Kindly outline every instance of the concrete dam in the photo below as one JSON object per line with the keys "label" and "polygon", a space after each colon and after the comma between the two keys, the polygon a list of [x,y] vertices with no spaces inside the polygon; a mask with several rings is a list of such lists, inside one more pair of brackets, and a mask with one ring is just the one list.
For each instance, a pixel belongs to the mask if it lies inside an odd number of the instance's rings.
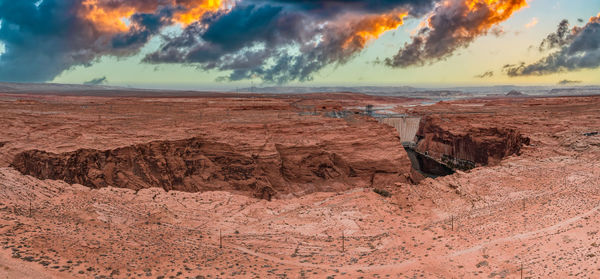
{"label": "concrete dam", "polygon": [[414,145],[416,142],[416,134],[419,128],[421,117],[399,116],[401,117],[382,117],[378,118],[378,121],[393,127],[396,129],[403,145]]}
{"label": "concrete dam", "polygon": [[452,168],[444,163],[439,161],[425,153],[417,151],[417,144],[418,142],[417,133],[420,127],[421,117],[404,115],[373,115],[379,122],[395,128],[401,141],[403,146],[406,151],[411,162],[412,167],[421,174],[427,177],[437,177],[452,174],[455,172]]}

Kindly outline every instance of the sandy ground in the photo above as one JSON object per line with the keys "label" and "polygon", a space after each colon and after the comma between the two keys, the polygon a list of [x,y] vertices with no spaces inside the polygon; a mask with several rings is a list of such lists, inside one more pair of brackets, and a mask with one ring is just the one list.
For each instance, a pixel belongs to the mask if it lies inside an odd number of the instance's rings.
{"label": "sandy ground", "polygon": [[0,251],[0,278],[6,279],[13,278],[38,278],[42,279],[61,278],[77,278],[67,274],[51,271],[46,270],[42,266],[32,263],[24,262],[11,256],[12,252],[8,250]]}
{"label": "sandy ground", "polygon": [[[426,179],[417,185],[399,183],[388,187],[393,196],[385,198],[364,187],[336,193],[313,193],[305,196],[267,201],[228,192],[189,193],[148,189],[137,192],[128,189],[108,188],[97,190],[56,180],[41,180],[21,174],[8,166],[12,156],[21,150],[37,148],[60,152],[82,147],[99,148],[158,139],[181,138],[194,133],[194,124],[182,120],[191,117],[188,109],[178,113],[152,109],[162,100],[62,97],[55,106],[43,100],[18,101],[15,96],[6,96],[1,106],[5,119],[1,141],[7,142],[0,150],[3,156],[0,174],[0,278],[171,278],[521,278],[586,278],[599,278],[600,234],[600,136],[584,136],[585,132],[600,131],[600,98],[538,98],[457,101],[422,107],[399,107],[399,111],[421,114],[439,114],[445,117],[449,129],[463,129],[469,125],[513,127],[532,139],[531,145],[524,148],[521,156],[510,156],[494,166],[487,166],[436,179]],[[115,120],[126,116],[115,112],[91,113],[80,106],[88,106],[92,102],[120,102],[146,109],[148,133],[139,135],[145,126]],[[43,117],[68,104],[78,108],[58,114],[62,119]],[[116,119],[100,128],[91,120],[112,115]],[[206,98],[189,102],[206,102],[205,121],[213,107]],[[279,100],[251,100],[258,104],[265,102],[288,102]],[[29,140],[16,140],[29,134]],[[230,103],[222,102],[220,106],[229,107]]]}

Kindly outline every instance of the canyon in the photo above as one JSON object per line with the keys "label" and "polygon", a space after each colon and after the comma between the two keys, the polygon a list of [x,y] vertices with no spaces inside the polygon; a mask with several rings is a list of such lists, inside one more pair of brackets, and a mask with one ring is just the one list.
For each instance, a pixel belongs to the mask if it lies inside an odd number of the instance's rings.
{"label": "canyon", "polygon": [[[0,166],[0,261],[0,276],[48,278],[128,278],[135,277],[228,278],[395,277],[514,277],[522,272],[529,277],[595,276],[594,227],[600,224],[596,206],[600,188],[600,136],[600,97],[533,97],[475,98],[424,104],[428,100],[343,93],[297,94],[205,94],[165,97],[39,95],[10,93],[0,94]],[[367,106],[419,121],[390,121],[368,111]],[[559,244],[569,249],[551,249]]]}
{"label": "canyon", "polygon": [[[31,175],[40,179],[52,179],[98,188],[111,186],[136,190],[159,187],[167,191],[173,190],[191,192],[213,191],[218,190],[233,191],[270,200],[274,196],[280,197],[288,195],[295,196],[324,191],[343,191],[359,187],[381,187],[387,184],[412,182],[417,183],[422,177],[415,174],[415,170],[427,176],[453,173],[455,169],[464,170],[497,163],[505,157],[519,153],[522,146],[529,144],[529,140],[513,129],[493,128],[475,128],[455,134],[440,125],[440,118],[426,117],[393,124],[399,136],[395,138],[389,129],[357,110],[351,113],[358,125],[344,128],[343,132],[338,129],[318,130],[318,136],[326,139],[314,144],[287,141],[280,137],[269,137],[257,142],[246,142],[243,147],[199,137],[170,141],[157,141],[107,150],[82,149],[58,154],[37,150],[29,150],[16,154],[10,166],[26,175]],[[290,128],[279,124],[260,127],[247,128],[243,134],[286,134]],[[407,141],[401,137],[415,137],[414,124],[418,127],[416,147],[408,149],[408,157],[399,143]],[[313,111],[312,116],[328,115],[327,106]],[[411,150],[419,159],[412,159],[413,171],[408,167]],[[312,133],[305,125],[295,133]],[[411,131],[406,131],[406,126],[411,126]],[[386,151],[375,154],[374,150]]]}

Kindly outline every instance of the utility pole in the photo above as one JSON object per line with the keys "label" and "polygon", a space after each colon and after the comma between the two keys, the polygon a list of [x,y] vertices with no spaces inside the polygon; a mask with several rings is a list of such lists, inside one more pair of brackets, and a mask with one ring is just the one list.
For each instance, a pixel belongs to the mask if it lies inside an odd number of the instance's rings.
{"label": "utility pole", "polygon": [[454,218],[453,214],[451,217],[451,228],[452,232],[454,229],[453,222]]}
{"label": "utility pole", "polygon": [[31,193],[27,196],[29,196],[29,218],[33,217],[32,216],[32,201],[34,193],[34,186],[35,185],[31,184]]}
{"label": "utility pole", "polygon": [[345,240],[344,231],[342,231],[342,253],[345,253]]}
{"label": "utility pole", "polygon": [[523,262],[521,262],[521,263],[520,278],[523,279]]}
{"label": "utility pole", "polygon": [[221,229],[219,229],[219,246],[222,250],[222,236]]}

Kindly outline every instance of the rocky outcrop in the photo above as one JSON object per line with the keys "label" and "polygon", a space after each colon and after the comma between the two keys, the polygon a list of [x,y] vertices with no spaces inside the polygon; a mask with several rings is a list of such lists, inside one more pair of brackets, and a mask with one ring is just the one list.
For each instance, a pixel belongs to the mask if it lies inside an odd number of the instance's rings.
{"label": "rocky outcrop", "polygon": [[527,96],[527,95],[519,91],[515,90],[512,90],[506,94],[506,96],[511,97],[522,97]]}
{"label": "rocky outcrop", "polygon": [[[443,122],[441,116],[430,116],[423,119],[421,126],[417,134],[419,140],[415,149],[416,151],[431,157],[453,169],[467,170],[478,166],[494,164],[498,163],[501,159],[514,154],[519,155],[523,145],[528,145],[530,141],[529,138],[525,137],[518,131],[510,128],[492,127],[479,127],[464,125],[456,123],[449,124]],[[453,125],[460,127],[448,128]]]}
{"label": "rocky outcrop", "polygon": [[[300,195],[317,191],[339,191],[354,187],[377,186],[372,184],[391,183],[405,179],[410,171],[409,163],[398,141],[392,137],[383,145],[373,147],[388,148],[367,153],[365,149],[375,139],[366,139],[364,144],[357,141],[342,142],[324,141],[319,144],[290,144],[269,142],[264,146],[255,146],[238,148],[227,143],[213,141],[199,137],[189,139],[170,141],[157,141],[109,150],[82,149],[71,152],[56,154],[38,150],[25,151],[16,155],[13,160],[12,167],[25,174],[34,176],[38,178],[62,180],[72,184],[80,184],[94,188],[112,186],[138,190],[151,187],[161,187],[166,190],[175,190],[193,192],[220,190],[248,193],[259,198],[269,199],[274,196]],[[354,149],[347,148],[354,145]]]}

